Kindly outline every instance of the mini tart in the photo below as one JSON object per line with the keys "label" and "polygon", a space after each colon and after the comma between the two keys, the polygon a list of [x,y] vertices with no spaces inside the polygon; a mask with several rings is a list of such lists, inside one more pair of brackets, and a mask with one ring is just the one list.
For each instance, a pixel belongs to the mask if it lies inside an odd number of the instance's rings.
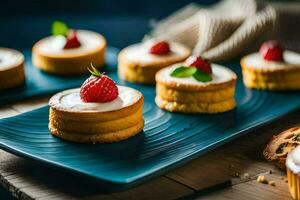
{"label": "mini tart", "polygon": [[63,46],[66,39],[62,36],[50,36],[43,39],[39,41],[33,46],[32,53],[32,60],[34,65],[38,68],[44,71],[52,74],[61,75],[78,75],[87,73],[87,67],[92,63],[96,68],[100,68],[104,65],[104,61],[106,45],[106,41],[103,36],[95,32],[84,30],[77,30],[77,35],[80,42],[81,46],[77,48],[67,49],[63,49]]}
{"label": "mini tart", "polygon": [[234,72],[227,68],[216,64],[212,64],[213,74],[212,76],[213,80],[207,83],[197,81],[193,77],[183,78],[177,78],[170,75],[173,70],[178,67],[184,65],[182,62],[163,69],[156,74],[156,96],[155,101],[158,107],[172,112],[191,113],[216,113],[225,112],[234,109],[236,104],[234,97],[235,91],[235,84],[237,77]]}
{"label": "mini tart", "polygon": [[120,141],[136,135],[142,131],[144,124],[142,109],[143,103],[143,95],[138,91],[129,87],[117,86],[119,91],[119,96],[113,101],[105,103],[86,103],[81,100],[79,93],[81,89],[74,89],[66,90],[55,95],[49,101],[50,108],[49,129],[52,134],[63,139],[76,142],[85,143],[108,143]]}
{"label": "mini tart", "polygon": [[296,90],[300,89],[300,54],[294,52],[288,51],[284,51],[283,56],[284,60],[283,62],[277,61],[268,61],[263,59],[259,53],[254,53],[246,56],[241,59],[241,64],[243,76],[243,80],[245,85],[250,88],[262,89],[271,90]]}
{"label": "mini tart", "polygon": [[187,47],[181,44],[173,42],[169,42],[170,48],[170,53],[163,55],[158,55],[150,54],[149,50],[154,43],[152,40],[144,43],[140,43],[132,45],[124,49],[119,53],[118,62],[118,69],[119,77],[130,82],[136,83],[151,84],[155,84],[155,74],[161,69],[168,66],[182,61],[191,55],[191,50]]}
{"label": "mini tart", "polygon": [[298,146],[292,151],[288,154],[286,162],[287,175],[288,179],[288,184],[290,192],[294,200],[295,199],[300,199],[300,146]]}
{"label": "mini tart", "polygon": [[24,57],[22,53],[18,51],[12,49],[6,48],[0,48],[0,82],[1,82],[0,86],[0,90],[8,89],[11,88],[19,86],[24,83],[25,78],[24,71]]}

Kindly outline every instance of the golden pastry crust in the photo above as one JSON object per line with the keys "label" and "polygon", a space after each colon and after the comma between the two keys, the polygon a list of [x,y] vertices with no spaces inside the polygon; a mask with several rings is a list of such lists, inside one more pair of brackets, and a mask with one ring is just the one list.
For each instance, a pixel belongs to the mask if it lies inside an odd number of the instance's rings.
{"label": "golden pastry crust", "polygon": [[132,65],[133,66],[129,67],[130,65],[127,65],[119,62],[118,69],[118,74],[121,79],[126,80],[133,83],[153,84],[155,84],[155,79],[152,77],[155,77],[155,75],[160,68],[146,68],[148,67],[142,68],[136,65]]}
{"label": "golden pastry crust", "polygon": [[156,96],[155,101],[158,106],[162,109],[163,109],[167,110],[171,112],[192,113],[219,113],[229,111],[234,109],[236,105],[235,99],[234,98],[230,98],[230,99],[218,102],[206,102],[186,103],[176,102],[172,101],[168,101],[163,99],[159,96]]}
{"label": "golden pastry crust", "polygon": [[8,68],[6,69],[0,69],[0,78],[1,82],[0,86],[0,90],[4,90],[12,88],[17,87],[23,84],[25,80],[24,65],[24,57],[21,52],[11,49],[6,48],[2,48],[0,49],[5,49],[9,51],[13,51],[23,56],[22,57],[20,60],[21,61],[15,64],[17,65]]}
{"label": "golden pastry crust", "polygon": [[156,93],[163,99],[172,102],[189,103],[204,102],[208,102],[210,103],[223,101],[229,99],[233,97],[235,93],[235,89],[234,85],[223,89],[217,90],[209,90],[201,91],[201,93],[195,91],[185,90],[178,90],[163,84],[159,83],[157,83],[156,88]]}
{"label": "golden pastry crust", "polygon": [[276,70],[276,72],[264,73],[258,72],[244,68],[242,69],[243,77],[243,81],[246,86],[250,88],[258,89],[279,90],[299,90],[300,88],[300,71],[296,70],[280,72],[279,74]]}
{"label": "golden pastry crust", "polygon": [[151,84],[155,84],[155,74],[161,69],[170,65],[183,61],[191,55],[191,52],[189,48],[185,47],[185,51],[182,55],[178,55],[175,57],[168,57],[160,56],[160,59],[153,60],[152,62],[146,62],[135,60],[137,61],[132,61],[127,59],[126,56],[128,49],[132,47],[130,46],[120,51],[118,58],[118,73],[121,79],[127,80],[127,81],[136,83]]}
{"label": "golden pastry crust", "polygon": [[[277,69],[275,68],[262,68],[264,67],[259,68],[252,66],[248,66],[246,61],[247,55],[241,59],[240,63],[242,70],[243,77],[243,81],[246,87],[257,89],[270,90],[300,90],[300,78],[299,80],[300,72],[300,66],[296,67],[281,67]],[[284,66],[284,62],[280,65]]]}
{"label": "golden pastry crust", "polygon": [[277,135],[274,135],[269,142],[265,148],[263,152],[264,157],[269,161],[273,162],[274,164],[280,168],[280,169],[285,170],[286,168],[285,164],[288,153],[298,146],[300,143],[300,127],[295,127],[284,131]]}
{"label": "golden pastry crust", "polygon": [[142,131],[144,126],[144,121],[140,121],[135,125],[125,129],[111,132],[103,134],[93,134],[89,135],[79,134],[75,134],[72,132],[58,130],[58,129],[49,124],[49,129],[50,131],[53,135],[64,139],[70,141],[82,143],[90,143],[94,144],[99,143],[109,143],[121,141],[127,139],[136,135]]}
{"label": "golden pastry crust", "polygon": [[119,141],[135,135],[142,131],[144,122],[142,109],[143,105],[143,97],[140,95],[138,101],[132,104],[117,110],[101,112],[103,111],[78,111],[63,109],[58,102],[62,93],[59,93],[50,99],[49,130],[54,135],[67,140],[83,143],[104,143],[117,142]]}
{"label": "golden pastry crust", "polygon": [[77,53],[72,52],[72,53],[65,52],[61,54],[47,54],[40,51],[39,47],[47,38],[42,39],[35,44],[32,49],[32,61],[35,66],[40,69],[48,73],[52,74],[65,76],[72,75],[79,75],[87,73],[87,67],[92,63],[96,68],[100,68],[104,65],[105,61],[106,40],[102,35],[98,34],[98,38],[101,43],[97,49],[83,52]]}
{"label": "golden pastry crust", "polygon": [[300,179],[299,174],[297,174],[293,173],[290,169],[287,168],[287,174],[289,190],[291,195],[293,199],[298,200],[300,199]]}
{"label": "golden pastry crust", "polygon": [[[55,127],[59,130],[63,130],[65,131],[77,133],[85,132],[89,134],[103,134],[120,130],[128,128],[135,125],[136,123],[142,119],[142,106],[135,111],[135,112],[123,117],[117,117],[116,119],[104,121],[95,121],[94,119],[88,120],[85,118],[82,120],[81,118],[77,118],[77,120],[71,120],[68,118],[63,118],[59,113],[52,109],[50,109],[50,121],[53,127]],[[87,116],[89,115],[84,115]]]}

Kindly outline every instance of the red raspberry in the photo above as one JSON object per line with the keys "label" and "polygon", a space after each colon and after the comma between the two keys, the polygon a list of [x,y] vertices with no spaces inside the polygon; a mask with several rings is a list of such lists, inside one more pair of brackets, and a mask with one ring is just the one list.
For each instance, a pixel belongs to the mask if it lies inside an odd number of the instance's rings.
{"label": "red raspberry", "polygon": [[191,56],[186,60],[186,64],[189,66],[192,66],[197,68],[199,70],[208,74],[212,74],[212,70],[211,65],[208,60],[203,59],[203,58],[195,56]]}
{"label": "red raspberry", "polygon": [[260,48],[259,52],[263,57],[265,60],[272,61],[283,61],[283,50],[281,46],[280,46],[278,42],[274,41],[266,41],[268,42],[264,42]]}
{"label": "red raspberry", "polygon": [[170,51],[170,47],[168,42],[164,41],[159,41],[161,42],[156,43],[150,48],[150,52],[151,54],[160,55],[164,55],[169,53]]}
{"label": "red raspberry", "polygon": [[67,39],[65,46],[64,45],[64,49],[66,49],[77,48],[81,46],[81,44],[78,39],[77,34],[75,30],[70,30],[68,33],[66,40]]}
{"label": "red raspberry", "polygon": [[114,81],[107,76],[103,74],[100,73],[96,68],[92,67],[92,70],[89,69],[90,73],[91,71],[92,76],[85,81],[82,85],[80,91],[80,95],[81,99],[85,102],[99,102],[101,103],[108,102],[112,101],[118,97],[118,89]]}

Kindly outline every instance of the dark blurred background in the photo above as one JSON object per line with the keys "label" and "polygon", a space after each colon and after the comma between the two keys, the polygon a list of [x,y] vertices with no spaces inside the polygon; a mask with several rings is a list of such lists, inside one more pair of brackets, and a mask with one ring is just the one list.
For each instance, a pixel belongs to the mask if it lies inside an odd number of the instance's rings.
{"label": "dark blurred background", "polygon": [[34,42],[50,34],[50,27],[53,20],[59,19],[66,22],[71,27],[76,28],[93,30],[101,33],[106,37],[109,45],[121,48],[130,44],[137,42],[142,39],[144,34],[150,30],[149,21],[153,19],[158,20],[163,18],[182,7],[192,2],[195,2],[204,5],[209,5],[219,1],[217,0],[199,0],[195,1],[183,0],[72,0],[48,1],[28,0],[24,1],[20,0],[15,1],[2,1],[0,7],[0,46],[15,48],[31,48]]}

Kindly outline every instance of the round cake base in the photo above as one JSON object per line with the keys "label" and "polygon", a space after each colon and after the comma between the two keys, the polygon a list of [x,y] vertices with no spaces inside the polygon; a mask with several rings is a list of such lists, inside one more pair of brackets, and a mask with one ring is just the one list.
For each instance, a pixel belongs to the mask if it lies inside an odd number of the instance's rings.
{"label": "round cake base", "polygon": [[2,70],[0,67],[0,82],[1,82],[0,86],[0,90],[4,90],[20,86],[24,83],[25,79],[24,66],[24,57],[22,53],[18,51],[12,49],[4,48],[0,48],[1,51],[7,51],[12,52],[18,56],[18,60],[15,64],[15,65],[3,68]]}
{"label": "round cake base", "polygon": [[[88,73],[87,69],[92,63],[94,67],[99,68],[103,67],[105,63],[105,59],[106,41],[104,37],[100,34],[89,31],[82,30],[78,30],[78,34],[89,34],[93,35],[93,39],[97,41],[97,45],[90,49],[86,47],[81,47],[84,49],[73,49],[63,50],[59,51],[57,50],[53,52],[46,49],[47,45],[51,46],[50,39],[52,42],[54,36],[47,37],[39,41],[33,46],[32,51],[32,59],[33,65],[42,70],[48,73],[56,75],[67,76],[76,75],[80,75]],[[87,42],[91,45],[91,41]]]}
{"label": "round cake base", "polygon": [[118,73],[120,78],[127,81],[135,83],[148,84],[155,84],[155,74],[161,69],[170,65],[183,61],[190,56],[191,52],[188,48],[178,43],[170,43],[172,50],[172,46],[174,52],[170,52],[169,54],[163,55],[153,55],[148,52],[149,45],[148,45],[142,44],[135,44],[128,47],[124,49],[119,53],[118,62]]}
{"label": "round cake base", "polygon": [[242,58],[240,63],[242,69],[243,81],[246,87],[255,89],[268,90],[300,90],[300,55],[296,53],[288,51],[285,51],[283,55],[284,55],[284,61],[265,61],[259,53],[253,53],[246,56]]}
{"label": "round cake base", "polygon": [[213,81],[204,83],[196,81],[193,77],[179,78],[173,77],[169,74],[177,67],[183,65],[179,63],[163,69],[156,74],[156,96],[155,101],[158,107],[171,112],[188,113],[219,113],[229,111],[236,107],[236,102],[234,97],[235,91],[236,74],[232,71],[222,66],[213,64],[213,68],[215,72],[213,76]]}
{"label": "round cake base", "polygon": [[114,101],[103,103],[86,103],[80,100],[79,89],[71,89],[58,93],[51,98],[49,102],[50,106],[49,119],[49,129],[52,134],[63,139],[75,142],[86,143],[106,143],[117,142],[133,136],[141,132],[144,126],[143,111],[143,97],[141,93],[134,89],[123,86],[118,86],[119,91],[119,95]]}

